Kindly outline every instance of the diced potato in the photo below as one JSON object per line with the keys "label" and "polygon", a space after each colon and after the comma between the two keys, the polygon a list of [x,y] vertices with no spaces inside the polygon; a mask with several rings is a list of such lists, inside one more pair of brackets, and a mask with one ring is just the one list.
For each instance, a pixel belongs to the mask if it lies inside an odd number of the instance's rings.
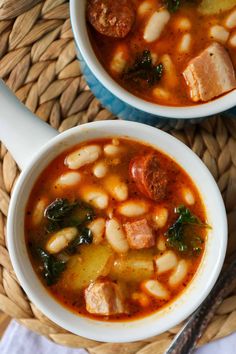
{"label": "diced potato", "polygon": [[113,252],[111,248],[107,245],[102,244],[96,245],[90,244],[92,245],[84,245],[80,246],[80,254],[72,256],[68,262],[67,267],[60,280],[60,282],[66,289],[75,291],[80,290],[88,286],[91,282],[95,281],[98,277],[102,276],[106,276],[108,274],[113,263]]}
{"label": "diced potato", "polygon": [[235,6],[235,0],[202,0],[202,1],[198,8],[199,12],[204,15],[212,15],[216,14],[229,10]]}
{"label": "diced potato", "polygon": [[123,257],[117,258],[115,261],[110,274],[111,277],[116,280],[121,280],[129,282],[139,282],[151,278],[154,273],[154,267],[151,252],[147,251],[139,252],[141,251],[130,251],[128,255]]}

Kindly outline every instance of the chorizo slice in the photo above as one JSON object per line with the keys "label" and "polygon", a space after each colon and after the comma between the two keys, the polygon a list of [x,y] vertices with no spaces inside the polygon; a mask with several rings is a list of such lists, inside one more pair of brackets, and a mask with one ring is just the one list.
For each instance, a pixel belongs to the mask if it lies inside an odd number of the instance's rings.
{"label": "chorizo slice", "polygon": [[167,173],[161,168],[159,163],[158,156],[154,153],[150,153],[143,156],[138,156],[132,160],[131,159],[130,166],[130,174],[132,179],[134,180],[139,191],[147,197],[155,201],[159,201],[165,199],[167,191],[167,187],[168,183]]}
{"label": "chorizo slice", "polygon": [[121,38],[125,37],[130,31],[132,27],[135,20],[135,11],[131,1],[127,0],[120,0],[116,1],[112,0],[88,0],[87,7],[87,16],[88,20],[91,24],[98,32],[102,34],[110,37]]}

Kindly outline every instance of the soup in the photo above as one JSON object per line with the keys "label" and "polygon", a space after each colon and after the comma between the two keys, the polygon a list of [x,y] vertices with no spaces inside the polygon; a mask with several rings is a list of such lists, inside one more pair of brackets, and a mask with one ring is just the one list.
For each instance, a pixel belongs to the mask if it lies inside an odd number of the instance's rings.
{"label": "soup", "polygon": [[123,0],[119,1],[107,0],[87,0],[88,31],[91,43],[97,57],[105,69],[116,82],[131,93],[147,101],[158,104],[173,106],[187,106],[210,101],[236,88],[235,72],[236,62],[236,0],[195,0],[191,1],[183,0]]}
{"label": "soup", "polygon": [[191,179],[177,163],[163,153],[143,143],[123,138],[111,138],[94,140],[76,146],[57,157],[41,174],[31,192],[25,214],[25,234],[27,247],[34,270],[50,294],[63,305],[78,314],[102,320],[130,320],[146,316],[157,311],[181,294],[191,281],[197,270],[204,252],[208,226],[205,208],[198,191]]}

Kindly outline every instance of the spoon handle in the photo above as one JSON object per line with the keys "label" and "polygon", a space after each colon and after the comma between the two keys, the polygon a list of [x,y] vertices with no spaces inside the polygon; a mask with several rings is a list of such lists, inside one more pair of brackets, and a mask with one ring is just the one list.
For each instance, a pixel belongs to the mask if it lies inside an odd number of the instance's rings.
{"label": "spoon handle", "polygon": [[207,326],[213,317],[216,310],[226,296],[230,294],[236,284],[236,260],[235,258],[227,268],[221,275],[217,282],[208,296],[200,306],[193,314],[189,319],[181,331],[178,333],[169,347],[164,354],[191,354],[193,351],[198,340],[199,340]]}

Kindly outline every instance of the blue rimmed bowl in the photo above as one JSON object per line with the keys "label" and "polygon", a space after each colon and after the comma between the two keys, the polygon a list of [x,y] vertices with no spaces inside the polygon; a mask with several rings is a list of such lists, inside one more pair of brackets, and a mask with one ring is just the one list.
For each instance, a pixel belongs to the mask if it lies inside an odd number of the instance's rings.
{"label": "blue rimmed bowl", "polygon": [[98,60],[94,52],[90,42],[87,30],[85,12],[86,0],[70,0],[70,13],[72,28],[74,35],[79,59],[81,63],[81,67],[86,80],[91,90],[101,103],[115,115],[126,120],[136,121],[153,125],[172,120],[174,122],[179,121],[190,120],[191,123],[213,115],[224,112],[225,114],[236,118],[236,90],[210,102],[192,106],[184,107],[177,107],[154,104],[137,97],[127,91],[114,81],[106,71]]}

